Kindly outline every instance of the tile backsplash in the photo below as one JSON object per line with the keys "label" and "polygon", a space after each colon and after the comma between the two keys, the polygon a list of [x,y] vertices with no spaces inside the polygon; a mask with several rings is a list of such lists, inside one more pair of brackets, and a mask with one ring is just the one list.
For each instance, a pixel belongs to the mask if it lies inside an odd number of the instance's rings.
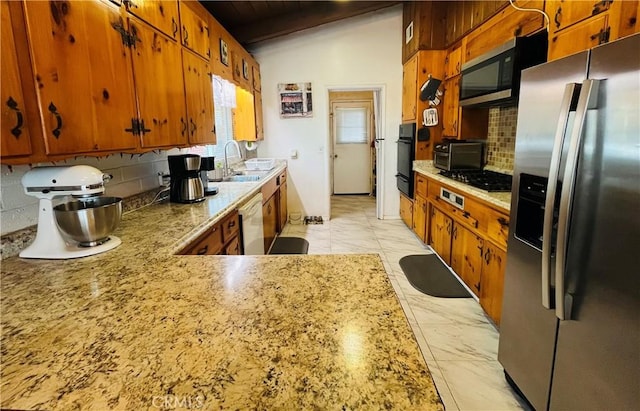
{"label": "tile backsplash", "polygon": [[489,166],[512,172],[514,167],[514,157],[516,133],[517,113],[517,107],[496,107],[489,110],[489,121],[486,151],[486,164]]}
{"label": "tile backsplash", "polygon": [[[71,165],[90,165],[114,177],[105,185],[105,196],[127,197],[159,187],[160,183],[158,173],[168,174],[167,155],[185,153],[186,150],[173,149],[169,151],[152,152],[143,154],[116,154],[98,158],[90,157],[80,157],[54,163],[35,164],[32,166]],[[25,195],[20,179],[32,167],[28,165],[12,166],[1,165],[0,187],[1,233],[3,235],[37,224],[38,204],[38,198]]]}

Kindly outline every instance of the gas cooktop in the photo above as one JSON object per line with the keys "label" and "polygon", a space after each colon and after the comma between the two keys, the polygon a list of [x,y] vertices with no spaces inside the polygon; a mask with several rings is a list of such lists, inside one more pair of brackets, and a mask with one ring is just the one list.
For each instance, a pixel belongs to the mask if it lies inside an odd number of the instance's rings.
{"label": "gas cooktop", "polygon": [[446,171],[442,170],[439,174],[470,185],[477,188],[491,192],[511,192],[512,177],[511,175],[485,170],[462,170]]}

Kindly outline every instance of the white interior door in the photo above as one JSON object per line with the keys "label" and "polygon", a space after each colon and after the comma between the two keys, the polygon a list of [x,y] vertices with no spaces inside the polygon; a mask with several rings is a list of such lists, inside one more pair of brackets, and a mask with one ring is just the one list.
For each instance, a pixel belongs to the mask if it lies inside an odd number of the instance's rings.
{"label": "white interior door", "polygon": [[369,194],[371,190],[371,179],[372,175],[371,160],[371,153],[372,106],[370,102],[336,102],[332,104],[333,122],[332,132],[333,136],[333,194]]}

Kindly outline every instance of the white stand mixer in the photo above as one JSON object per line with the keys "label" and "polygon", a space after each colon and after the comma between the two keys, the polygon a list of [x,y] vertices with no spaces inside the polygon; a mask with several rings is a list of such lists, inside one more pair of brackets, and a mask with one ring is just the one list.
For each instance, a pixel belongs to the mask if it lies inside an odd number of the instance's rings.
{"label": "white stand mixer", "polygon": [[40,199],[37,232],[34,242],[18,255],[23,258],[60,259],[79,258],[104,252],[112,249],[121,244],[121,240],[114,236],[109,236],[109,240],[99,245],[89,247],[85,247],[64,238],[56,224],[52,201],[54,197],[71,195],[77,198],[84,198],[98,196],[104,192],[104,183],[111,178],[94,167],[82,165],[74,166],[48,167],[38,167],[27,172],[22,178],[22,184],[26,194]]}

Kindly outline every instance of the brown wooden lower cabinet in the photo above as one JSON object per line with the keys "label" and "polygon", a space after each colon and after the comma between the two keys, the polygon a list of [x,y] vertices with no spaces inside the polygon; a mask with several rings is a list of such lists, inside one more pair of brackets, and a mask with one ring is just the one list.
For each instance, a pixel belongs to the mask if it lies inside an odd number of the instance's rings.
{"label": "brown wooden lower cabinet", "polygon": [[225,248],[225,252],[223,253],[226,255],[239,255],[243,254],[241,252],[239,239],[236,235]]}
{"label": "brown wooden lower cabinet", "polygon": [[506,264],[506,252],[489,242],[485,242],[484,260],[482,268],[481,286],[479,298],[481,305],[485,311],[493,320],[498,325],[500,324],[502,304],[504,279]]}
{"label": "brown wooden lower cabinet", "polygon": [[453,220],[448,216],[438,209],[432,206],[431,211],[431,227],[430,236],[431,242],[430,244],[434,251],[444,260],[446,264],[450,264],[451,258],[451,252]]}
{"label": "brown wooden lower cabinet", "polygon": [[178,253],[180,255],[215,255],[219,254],[234,255],[241,254],[239,243],[239,216],[237,211],[233,211],[222,220],[208,229],[201,236]]}
{"label": "brown wooden lower cabinet", "polygon": [[272,244],[275,239],[277,231],[277,207],[276,203],[277,193],[269,198],[263,205],[263,222],[264,244],[265,253],[268,252]]}
{"label": "brown wooden lower cabinet", "polygon": [[427,220],[427,199],[421,196],[416,195],[413,206],[413,213],[412,217],[413,223],[413,230],[418,237],[423,241],[421,242],[427,242],[427,232],[426,228]]}
{"label": "brown wooden lower cabinet", "polygon": [[402,220],[409,228],[413,228],[413,201],[409,198],[403,194],[400,194],[400,216]]}
{"label": "brown wooden lower cabinet", "polygon": [[287,193],[286,170],[280,175],[280,183],[278,197],[278,232],[281,233],[285,226],[287,222],[288,218]]}
{"label": "brown wooden lower cabinet", "polygon": [[481,285],[481,277],[483,266],[483,254],[484,240],[477,235],[458,223],[454,223],[452,239],[451,256],[451,267],[460,277],[471,290],[478,296],[480,295]]}
{"label": "brown wooden lower cabinet", "polygon": [[489,317],[498,325],[500,323],[507,241],[509,228],[509,216],[503,211],[492,208],[465,192],[461,192],[452,187],[445,187],[450,191],[465,197],[464,209],[452,206],[440,197],[440,190],[443,185],[438,181],[428,179],[428,197],[425,201],[428,212],[426,220],[420,221],[422,217],[420,213],[422,201],[420,195],[416,195],[414,203],[413,221],[414,231],[420,233],[416,225],[426,224],[425,238],[433,249],[479,299],[481,305]]}

